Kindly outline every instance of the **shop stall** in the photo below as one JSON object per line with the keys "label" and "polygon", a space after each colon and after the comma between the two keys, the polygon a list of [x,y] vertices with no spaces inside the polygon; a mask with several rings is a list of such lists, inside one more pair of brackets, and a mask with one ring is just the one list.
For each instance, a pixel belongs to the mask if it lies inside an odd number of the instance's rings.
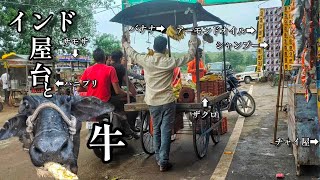
{"label": "shop stall", "polygon": [[10,90],[9,104],[13,106],[18,106],[20,101],[21,100],[23,96],[27,94],[31,86],[31,81],[28,80],[29,72],[30,68],[34,65],[28,60],[28,55],[21,55],[13,53],[11,53],[3,55],[1,60],[3,69],[1,70],[4,72],[0,72],[2,74],[5,72],[9,73],[8,72],[10,68],[9,79],[9,92]]}

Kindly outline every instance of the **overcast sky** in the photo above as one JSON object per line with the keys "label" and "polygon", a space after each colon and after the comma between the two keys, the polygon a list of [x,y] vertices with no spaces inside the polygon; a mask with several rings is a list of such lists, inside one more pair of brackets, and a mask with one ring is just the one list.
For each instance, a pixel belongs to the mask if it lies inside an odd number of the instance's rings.
{"label": "overcast sky", "polygon": [[[256,17],[259,13],[259,8],[281,7],[281,0],[271,0],[269,1],[256,2],[246,3],[242,3],[225,5],[205,6],[204,8],[209,12],[217,16],[228,23],[237,28],[248,28],[252,27],[256,28]],[[97,29],[98,33],[107,33],[112,34],[120,40],[122,35],[122,28],[121,24],[110,22],[108,21],[114,16],[122,9],[116,8],[114,9],[95,14],[94,18],[98,22]],[[147,42],[148,38],[147,33],[143,34],[137,33],[133,32],[135,33],[131,33],[131,43],[133,48],[140,52],[146,52],[149,45]],[[179,42],[175,41],[171,41],[172,52],[186,52],[188,48],[187,43],[189,39],[189,34],[185,39]],[[226,37],[226,41],[231,43],[235,42],[245,42],[249,40],[256,43],[255,35],[246,35],[238,36],[228,35]],[[222,41],[222,36],[213,36],[215,42],[212,44],[208,44],[204,47],[206,51],[218,51],[215,46],[217,41]],[[121,0],[115,0],[116,4],[117,5],[121,4]],[[149,38],[150,42],[154,43],[153,42],[154,37],[150,36]],[[209,24],[207,23],[203,23],[201,22],[197,24],[199,25]],[[158,34],[154,32],[154,36]],[[152,43],[149,47],[152,48]]]}

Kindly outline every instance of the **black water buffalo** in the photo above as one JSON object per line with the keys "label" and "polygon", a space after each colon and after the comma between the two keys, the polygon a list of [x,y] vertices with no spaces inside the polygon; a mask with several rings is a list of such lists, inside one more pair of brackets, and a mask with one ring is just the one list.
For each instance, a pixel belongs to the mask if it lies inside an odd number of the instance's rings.
{"label": "black water buffalo", "polygon": [[47,162],[55,162],[67,166],[73,173],[77,174],[78,169],[77,162],[80,144],[80,133],[82,122],[109,112],[114,111],[114,106],[108,103],[104,103],[95,97],[76,97],[55,95],[51,98],[46,98],[42,96],[25,96],[20,105],[18,114],[14,117],[8,120],[0,130],[0,140],[2,140],[17,136],[22,143],[24,148],[29,150],[30,157],[33,164],[38,167],[42,166]]}

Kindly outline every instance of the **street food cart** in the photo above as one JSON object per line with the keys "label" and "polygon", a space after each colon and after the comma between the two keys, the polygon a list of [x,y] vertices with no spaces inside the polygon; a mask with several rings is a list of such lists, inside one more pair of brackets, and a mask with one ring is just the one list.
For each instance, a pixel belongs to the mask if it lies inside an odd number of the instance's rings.
{"label": "street food cart", "polygon": [[[80,56],[74,57],[74,56],[70,54],[68,55],[59,55],[56,57],[57,61],[55,65],[55,69],[60,71],[60,75],[61,81],[66,82],[77,82],[80,78],[85,69],[89,66],[91,60],[89,56]],[[71,86],[65,86],[60,88],[61,91],[66,93],[69,92],[71,93],[75,91],[75,87]]]}
{"label": "street food cart", "polygon": [[320,133],[319,122],[317,118],[317,92],[315,86],[311,87],[312,98],[306,103],[305,95],[305,91],[304,87],[298,84],[296,84],[288,87],[288,101],[289,105],[288,124],[288,136],[292,144],[293,150],[293,154],[295,158],[297,176],[301,174],[301,166],[306,165],[320,165],[320,151],[319,144],[315,142],[319,141]]}
{"label": "street food cart", "polygon": [[[220,26],[229,25],[222,20],[208,12],[202,7],[200,3],[190,3],[171,1],[155,1],[153,2],[147,2],[132,6],[123,10],[114,17],[111,21],[121,23],[124,25],[134,26],[138,24],[148,27],[151,25],[158,26],[162,25],[165,27],[193,24],[193,27],[197,27],[197,22],[204,21],[208,21],[217,22],[217,24],[205,26],[201,27]],[[206,155],[210,136],[215,143],[218,143],[220,135],[219,130],[221,123],[221,112],[219,104],[223,100],[229,97],[229,92],[225,92],[225,87],[221,94],[214,96],[204,96],[208,101],[208,108],[204,107],[202,103],[202,99],[200,95],[201,92],[199,72],[199,60],[198,53],[196,53],[196,73],[197,77],[196,92],[193,102],[177,102],[177,115],[182,112],[188,112],[203,111],[208,109],[212,112],[216,112],[220,114],[220,119],[215,119],[209,116],[203,119],[199,116],[195,118],[191,118],[192,123],[193,139],[194,148],[197,155],[200,159]],[[141,128],[140,126],[141,136],[141,141],[144,151],[149,154],[154,154],[153,145],[153,140],[152,119],[148,110],[147,104],[142,101],[139,101],[135,103],[130,102],[129,95],[128,93],[128,102],[125,106],[125,111],[141,111]],[[169,55],[170,57],[170,39],[168,36]],[[223,46],[224,62],[225,62],[225,46]],[[124,26],[124,34],[128,35],[128,32]],[[225,37],[223,33],[223,43],[225,43]],[[180,116],[179,120],[182,120],[182,116]],[[227,87],[224,80],[224,86]],[[175,122],[179,122],[178,118]]]}
{"label": "street food cart", "polygon": [[29,80],[28,79],[29,68],[33,66],[28,59],[28,55],[21,55],[13,53],[9,53],[2,56],[2,61],[5,72],[6,70],[7,73],[9,68],[11,72],[9,76],[9,89],[10,93],[9,100],[9,104],[13,106],[19,106],[19,103],[23,96],[27,94],[28,90],[31,85]]}

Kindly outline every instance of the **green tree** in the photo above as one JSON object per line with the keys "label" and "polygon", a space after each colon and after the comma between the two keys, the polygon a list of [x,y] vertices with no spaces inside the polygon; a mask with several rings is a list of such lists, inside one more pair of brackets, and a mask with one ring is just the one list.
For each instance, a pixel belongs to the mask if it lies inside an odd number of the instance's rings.
{"label": "green tree", "polygon": [[95,38],[94,43],[95,48],[99,47],[103,49],[104,50],[106,54],[110,54],[114,51],[118,50],[122,50],[121,49],[120,41],[116,39],[113,35],[104,33],[100,35]]}

